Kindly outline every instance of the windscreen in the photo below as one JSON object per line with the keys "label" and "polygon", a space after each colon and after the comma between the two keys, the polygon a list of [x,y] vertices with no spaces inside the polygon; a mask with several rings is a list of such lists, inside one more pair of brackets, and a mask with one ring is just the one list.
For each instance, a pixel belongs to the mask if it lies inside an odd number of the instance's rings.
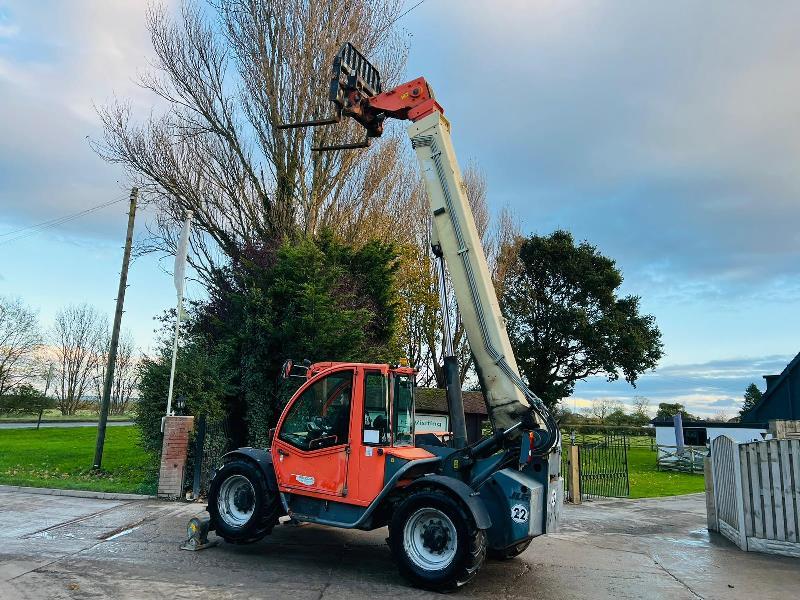
{"label": "windscreen", "polygon": [[394,446],[413,446],[414,442],[414,377],[407,375],[394,375],[393,400],[393,420],[394,442]]}

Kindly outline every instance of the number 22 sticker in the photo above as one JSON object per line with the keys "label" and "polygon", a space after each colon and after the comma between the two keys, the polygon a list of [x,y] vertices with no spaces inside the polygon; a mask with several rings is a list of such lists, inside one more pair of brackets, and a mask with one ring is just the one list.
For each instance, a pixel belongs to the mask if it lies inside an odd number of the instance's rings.
{"label": "number 22 sticker", "polygon": [[528,521],[529,513],[527,508],[520,504],[517,504],[511,507],[510,515],[513,521],[517,523],[523,523]]}

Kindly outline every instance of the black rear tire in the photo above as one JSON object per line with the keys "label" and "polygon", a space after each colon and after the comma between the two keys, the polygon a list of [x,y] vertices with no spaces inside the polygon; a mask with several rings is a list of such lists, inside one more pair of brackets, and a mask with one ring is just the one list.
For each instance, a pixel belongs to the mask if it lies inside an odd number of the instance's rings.
{"label": "black rear tire", "polygon": [[529,539],[502,550],[490,549],[488,551],[488,555],[490,559],[499,560],[508,560],[514,558],[522,553],[530,546],[532,539]]}
{"label": "black rear tire", "polygon": [[[278,497],[269,491],[265,476],[258,466],[245,459],[236,459],[225,464],[215,474],[209,489],[207,510],[210,516],[212,529],[227,542],[237,544],[247,544],[257,542],[270,533],[278,520]],[[223,491],[227,481],[239,482],[243,492],[240,499],[238,508],[241,514],[252,509],[252,514],[244,522],[243,517],[238,522],[227,513],[225,507],[228,494]],[[242,478],[246,479],[252,487],[248,489]],[[220,498],[221,490],[224,496],[221,503]]]}
{"label": "black rear tire", "polygon": [[[418,587],[439,592],[451,591],[469,582],[477,573],[485,561],[487,549],[485,532],[477,528],[471,515],[453,496],[444,491],[436,489],[425,489],[410,494],[396,509],[389,524],[389,544],[401,575]],[[421,565],[419,559],[414,559],[415,549],[409,546],[406,528],[412,528],[418,515],[425,510],[445,515],[455,531],[455,543],[454,556],[450,562],[441,568],[431,569]]]}

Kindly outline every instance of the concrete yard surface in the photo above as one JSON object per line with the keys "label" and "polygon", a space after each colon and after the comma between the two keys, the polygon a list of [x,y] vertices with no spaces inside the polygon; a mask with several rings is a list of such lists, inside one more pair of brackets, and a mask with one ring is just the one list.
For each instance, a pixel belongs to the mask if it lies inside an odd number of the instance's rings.
{"label": "concrete yard surface", "polygon": [[[158,598],[271,598],[312,599],[439,598],[443,596],[411,588],[398,575],[385,542],[386,531],[356,532],[312,526],[279,525],[267,540],[248,546],[222,545],[195,553],[179,550],[188,518],[204,513],[204,505],[147,501],[102,500],[4,491],[0,493],[0,589],[1,599]],[[539,599],[586,598],[795,598],[800,588],[800,560],[742,552],[726,540],[705,530],[704,498],[700,495],[659,499],[599,501],[565,508],[562,532],[537,539],[521,557],[505,562],[488,561],[476,579],[450,597],[479,598],[535,598]]]}

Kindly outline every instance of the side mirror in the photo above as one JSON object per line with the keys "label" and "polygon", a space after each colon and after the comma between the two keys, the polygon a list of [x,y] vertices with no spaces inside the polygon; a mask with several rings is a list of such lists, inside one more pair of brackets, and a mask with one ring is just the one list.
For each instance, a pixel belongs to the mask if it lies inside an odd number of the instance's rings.
{"label": "side mirror", "polygon": [[269,446],[271,447],[275,437],[276,428],[270,428],[268,432],[268,437],[267,441]]}
{"label": "side mirror", "polygon": [[281,370],[281,375],[282,379],[286,379],[290,377],[294,366],[292,359],[287,359],[283,364]]}

